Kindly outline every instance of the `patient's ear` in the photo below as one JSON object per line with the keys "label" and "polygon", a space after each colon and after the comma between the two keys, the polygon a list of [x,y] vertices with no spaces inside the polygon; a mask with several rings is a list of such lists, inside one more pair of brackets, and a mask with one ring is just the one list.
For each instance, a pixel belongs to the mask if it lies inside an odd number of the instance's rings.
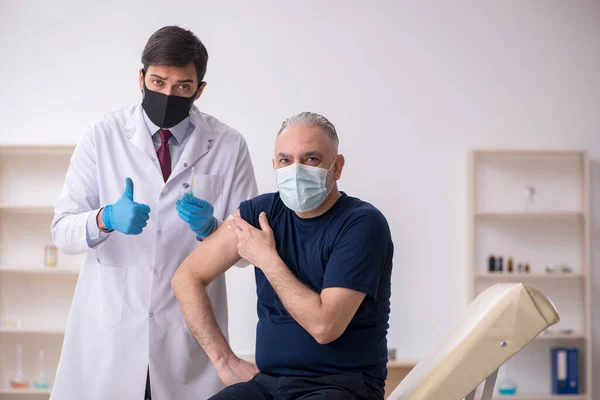
{"label": "patient's ear", "polygon": [[342,171],[345,164],[345,160],[344,155],[340,154],[336,157],[334,170],[334,176],[335,180],[339,180],[341,177]]}

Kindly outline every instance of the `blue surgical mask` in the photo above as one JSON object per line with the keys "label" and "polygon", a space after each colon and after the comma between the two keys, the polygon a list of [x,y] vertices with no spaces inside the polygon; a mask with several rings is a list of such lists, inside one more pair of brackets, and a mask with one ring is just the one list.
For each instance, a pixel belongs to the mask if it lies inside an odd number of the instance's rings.
{"label": "blue surgical mask", "polygon": [[335,161],[329,169],[314,167],[296,163],[276,170],[278,188],[280,197],[285,205],[292,210],[299,212],[304,212],[313,210],[323,203],[330,192],[326,187],[326,182],[327,174],[335,164]]}

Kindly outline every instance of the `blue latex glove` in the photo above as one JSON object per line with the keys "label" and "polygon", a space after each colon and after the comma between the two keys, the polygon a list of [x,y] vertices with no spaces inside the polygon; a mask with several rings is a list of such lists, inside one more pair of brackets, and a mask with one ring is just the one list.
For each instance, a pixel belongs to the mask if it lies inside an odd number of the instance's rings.
{"label": "blue latex glove", "polygon": [[190,194],[185,194],[182,199],[178,200],[176,203],[176,207],[179,217],[189,225],[191,230],[195,233],[198,238],[204,238],[210,234],[214,228],[215,220],[213,216],[214,210],[213,206],[208,202],[200,199]]}
{"label": "blue latex glove", "polygon": [[134,189],[133,181],[128,177],[126,180],[126,185],[125,190],[122,196],[115,204],[106,206],[103,211],[102,220],[108,230],[116,230],[128,235],[135,235],[140,234],[146,225],[149,218],[150,209],[147,205],[137,203],[133,201]]}

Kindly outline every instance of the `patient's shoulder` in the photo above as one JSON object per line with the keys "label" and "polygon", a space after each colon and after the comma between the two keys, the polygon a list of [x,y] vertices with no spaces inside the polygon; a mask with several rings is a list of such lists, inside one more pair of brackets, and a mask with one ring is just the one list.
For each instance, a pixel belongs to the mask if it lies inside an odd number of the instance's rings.
{"label": "patient's shoulder", "polygon": [[369,233],[376,232],[378,237],[382,237],[390,236],[390,230],[388,222],[385,216],[380,210],[370,203],[355,197],[348,196],[344,205],[342,229],[345,234],[351,233],[356,231],[369,232]]}
{"label": "patient's shoulder", "polygon": [[259,226],[258,219],[259,214],[264,211],[269,219],[272,215],[276,214],[276,210],[282,203],[279,198],[279,192],[272,192],[259,195],[249,200],[245,201],[240,204],[240,214],[242,218],[252,225]]}

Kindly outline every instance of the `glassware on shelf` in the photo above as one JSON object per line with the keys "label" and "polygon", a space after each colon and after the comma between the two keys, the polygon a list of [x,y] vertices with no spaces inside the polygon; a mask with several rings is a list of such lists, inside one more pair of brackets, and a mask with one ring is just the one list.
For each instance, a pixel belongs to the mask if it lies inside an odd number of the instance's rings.
{"label": "glassware on shelf", "polygon": [[36,389],[42,390],[49,389],[50,385],[46,378],[45,373],[45,371],[44,350],[40,350],[39,357],[39,363],[38,368],[39,374],[35,381],[34,380],[33,387]]}
{"label": "glassware on shelf", "polygon": [[524,191],[525,197],[525,211],[529,211],[533,208],[534,204],[534,198],[536,194],[536,190],[535,186],[531,185],[527,185],[529,186],[526,186]]}
{"label": "glassware on shelf", "polygon": [[548,273],[552,273],[556,272],[561,273],[571,273],[573,272],[573,268],[567,264],[565,263],[561,263],[563,264],[549,264],[545,266],[545,271]]}
{"label": "glassware on shelf", "polygon": [[44,260],[44,266],[47,267],[56,267],[57,265],[57,247],[53,245],[47,245],[46,247],[45,245]]}
{"label": "glassware on shelf", "polygon": [[22,324],[21,320],[13,316],[5,316],[4,321],[4,328],[13,329],[20,329],[22,328]]}
{"label": "glassware on shelf", "polygon": [[504,376],[499,382],[497,386],[497,390],[499,395],[504,396],[514,396],[517,392],[518,387],[516,382],[510,379],[508,372],[507,374],[506,365],[499,371],[502,371]]}
{"label": "glassware on shelf", "polygon": [[25,389],[29,388],[30,384],[26,379],[23,370],[23,348],[21,344],[17,344],[16,349],[17,347],[17,369],[15,377],[10,380],[10,384],[11,388],[16,389]]}
{"label": "glassware on shelf", "polygon": [[504,396],[512,396],[516,394],[517,392],[517,384],[513,381],[509,379],[504,379],[499,383],[498,388],[498,394]]}

